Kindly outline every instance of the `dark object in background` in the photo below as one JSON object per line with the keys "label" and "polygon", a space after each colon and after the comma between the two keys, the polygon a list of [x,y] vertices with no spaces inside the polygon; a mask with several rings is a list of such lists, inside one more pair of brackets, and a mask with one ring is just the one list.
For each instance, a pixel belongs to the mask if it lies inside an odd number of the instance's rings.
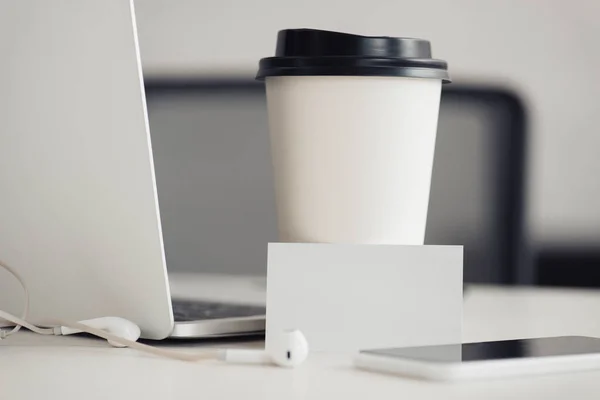
{"label": "dark object in background", "polygon": [[600,248],[594,247],[585,248],[577,247],[566,247],[561,247],[543,248],[538,251],[535,264],[537,271],[537,284],[547,286],[585,287],[594,288],[600,287]]}
{"label": "dark object in background", "polygon": [[532,284],[534,279],[524,227],[524,170],[527,138],[526,121],[526,112],[522,102],[516,94],[505,89],[471,86],[444,86],[443,89],[429,208],[427,230],[425,244],[464,244],[464,282],[475,283]]}
{"label": "dark object in background", "polygon": [[[263,84],[249,80],[179,79],[146,81],[146,89],[167,260],[170,270],[233,273],[262,274],[266,272],[266,242],[277,240],[276,217],[264,88]],[[465,245],[465,282],[513,284],[534,283],[533,270],[528,262],[528,250],[523,228],[523,193],[526,134],[526,113],[521,101],[514,93],[499,88],[451,85],[443,88],[427,228],[426,243]]]}

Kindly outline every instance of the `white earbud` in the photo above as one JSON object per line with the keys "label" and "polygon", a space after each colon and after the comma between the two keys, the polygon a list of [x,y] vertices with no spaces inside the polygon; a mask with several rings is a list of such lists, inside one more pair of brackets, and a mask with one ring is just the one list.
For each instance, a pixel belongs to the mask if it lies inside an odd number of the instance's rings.
{"label": "white earbud", "polygon": [[[79,321],[79,323],[90,327],[99,329],[116,336],[134,342],[138,340],[141,334],[140,328],[134,323],[126,319],[118,317],[101,317],[101,318]],[[62,326],[58,328],[61,335],[68,335],[82,333],[83,329],[78,329]],[[125,345],[114,341],[108,340],[111,345],[117,347],[128,347]]]}
{"label": "white earbud", "polygon": [[290,330],[277,335],[269,341],[268,350],[228,349],[221,352],[219,358],[226,362],[252,364],[273,364],[285,367],[296,367],[305,361],[308,356],[309,350],[308,342],[300,330]]}

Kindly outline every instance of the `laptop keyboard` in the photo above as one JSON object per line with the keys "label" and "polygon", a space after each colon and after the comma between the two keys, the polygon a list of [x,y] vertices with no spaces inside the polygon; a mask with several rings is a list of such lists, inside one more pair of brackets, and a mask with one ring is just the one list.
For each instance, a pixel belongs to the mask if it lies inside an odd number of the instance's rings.
{"label": "laptop keyboard", "polygon": [[266,312],[265,307],[209,301],[195,300],[189,300],[173,299],[172,304],[175,322],[185,322],[201,320],[230,318],[239,317],[264,316]]}

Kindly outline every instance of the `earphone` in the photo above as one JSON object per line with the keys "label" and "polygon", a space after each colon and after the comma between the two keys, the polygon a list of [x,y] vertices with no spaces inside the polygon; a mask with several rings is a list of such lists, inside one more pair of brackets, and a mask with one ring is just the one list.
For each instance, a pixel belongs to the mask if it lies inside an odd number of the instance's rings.
{"label": "earphone", "polygon": [[1,260],[0,265],[15,277],[23,288],[25,295],[25,305],[22,317],[17,317],[0,309],[0,320],[6,320],[16,326],[10,331],[0,330],[0,340],[4,339],[18,331],[22,327],[42,335],[70,335],[84,332],[107,340],[114,347],[128,347],[158,356],[185,361],[195,361],[215,359],[230,363],[255,364],[271,364],[286,367],[295,367],[303,363],[308,356],[309,350],[308,342],[302,332],[296,329],[284,331],[274,335],[267,350],[233,349],[224,349],[206,350],[200,353],[192,354],[158,348],[137,342],[141,333],[140,328],[134,323],[126,319],[118,317],[104,317],[75,322],[53,321],[50,327],[40,327],[27,321],[29,309],[29,295],[25,282],[17,272]]}
{"label": "earphone", "polygon": [[290,330],[279,334],[275,337],[266,351],[260,351],[245,349],[230,349],[224,350],[219,354],[219,358],[223,361],[234,363],[257,364],[273,364],[285,367],[295,367],[301,364],[307,358],[309,349],[307,340],[300,330]]}
{"label": "earphone", "polygon": [[[118,317],[103,317],[94,319],[81,321],[79,323],[88,327],[91,327],[112,333],[116,336],[132,341],[137,341],[141,335],[141,330],[136,324],[126,319]],[[84,332],[83,330],[66,326],[58,326],[58,332],[62,335],[70,335]],[[120,342],[107,339],[108,343],[115,347],[126,347],[126,345],[120,343]]]}

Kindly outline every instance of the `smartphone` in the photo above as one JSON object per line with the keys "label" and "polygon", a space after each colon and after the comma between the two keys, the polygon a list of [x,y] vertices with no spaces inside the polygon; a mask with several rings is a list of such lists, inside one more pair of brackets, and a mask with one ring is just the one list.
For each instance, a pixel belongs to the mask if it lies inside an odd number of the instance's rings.
{"label": "smartphone", "polygon": [[498,378],[585,370],[600,369],[600,338],[577,336],[564,336],[487,342],[368,350],[361,351],[354,359],[355,366],[362,369],[430,380],[447,381],[456,381],[472,379]]}

